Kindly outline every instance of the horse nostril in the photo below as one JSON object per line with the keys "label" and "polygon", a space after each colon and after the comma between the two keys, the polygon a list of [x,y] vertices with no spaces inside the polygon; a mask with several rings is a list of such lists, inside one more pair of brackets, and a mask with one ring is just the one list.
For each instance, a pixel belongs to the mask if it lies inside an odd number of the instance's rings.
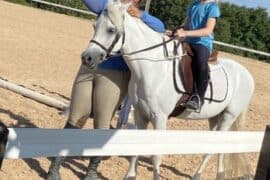
{"label": "horse nostril", "polygon": [[92,59],[90,55],[87,59],[87,60],[89,63]]}
{"label": "horse nostril", "polygon": [[102,61],[105,57],[107,55],[105,53],[101,53],[100,58],[101,56]]}

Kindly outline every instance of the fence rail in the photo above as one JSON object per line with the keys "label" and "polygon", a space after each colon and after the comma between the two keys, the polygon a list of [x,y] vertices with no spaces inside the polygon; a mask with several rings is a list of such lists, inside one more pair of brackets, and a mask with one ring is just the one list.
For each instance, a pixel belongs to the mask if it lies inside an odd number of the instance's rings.
{"label": "fence rail", "polygon": [[262,55],[270,57],[270,53],[265,52],[251,49],[235,45],[232,45],[230,44],[217,41],[214,41],[214,45],[215,44],[231,48],[240,50],[250,52],[256,54]]}
{"label": "fence rail", "polygon": [[62,5],[61,5],[54,3],[49,2],[41,0],[31,0],[31,2],[35,2],[48,5],[56,7],[65,9],[76,12],[80,13],[85,14],[96,16],[96,14],[88,11],[83,10],[70,7]]}
{"label": "fence rail", "polygon": [[[256,54],[262,55],[270,57],[270,53],[265,52],[251,49],[244,47],[239,46],[226,43],[225,43],[218,41],[214,41],[214,43],[219,45],[227,47],[244,51],[250,52]],[[41,0],[31,0],[31,1],[43,4],[47,4],[48,5],[57,7],[70,10],[73,11],[85,14],[88,14],[96,16],[96,14],[92,13],[91,12],[78,9],[69,7],[67,6],[61,5],[54,3],[48,2]],[[146,7],[148,9],[150,7],[150,3],[148,3]]]}
{"label": "fence rail", "polygon": [[117,156],[173,154],[200,154],[209,153],[213,154],[218,153],[237,153],[260,152],[261,147],[264,135],[264,132],[238,132],[194,131],[159,130],[99,130],[55,129],[9,128],[9,132],[7,145],[4,157],[12,159],[42,157],[67,156]]}

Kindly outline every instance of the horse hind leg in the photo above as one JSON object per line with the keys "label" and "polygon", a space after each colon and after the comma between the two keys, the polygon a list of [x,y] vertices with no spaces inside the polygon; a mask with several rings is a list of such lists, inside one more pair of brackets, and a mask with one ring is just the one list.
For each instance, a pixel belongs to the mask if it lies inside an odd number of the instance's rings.
{"label": "horse hind leg", "polygon": [[[203,171],[206,166],[208,162],[211,158],[214,155],[212,154],[205,154],[203,157],[203,159],[200,165],[195,174],[192,178],[192,180],[199,180]],[[218,122],[219,116],[217,116],[212,118],[211,118],[207,121],[209,121],[210,130],[216,130],[218,127]]]}
{"label": "horse hind leg", "polygon": [[[238,178],[245,179],[252,179],[252,172],[246,157],[244,154],[226,154],[222,157],[220,154],[219,162],[219,166],[217,177],[216,179],[219,180],[223,178],[230,179]],[[243,128],[246,118],[246,116],[247,108],[237,116],[230,127],[230,130],[236,131]],[[221,130],[224,130],[224,127],[221,127]],[[227,118],[225,115],[225,119]],[[226,125],[225,128],[227,130]]]}
{"label": "horse hind leg", "polygon": [[[124,179],[125,180],[131,180],[136,179],[137,169],[137,164],[138,156],[132,156],[131,158],[130,156],[129,163],[129,168],[127,174]],[[147,129],[147,126],[149,122],[150,121],[146,119],[148,118],[142,116],[139,111],[135,108],[134,112],[135,122],[138,129]]]}
{"label": "horse hind leg", "polygon": [[[214,117],[209,119],[209,121],[210,129],[213,130],[226,131],[230,130],[230,129],[236,120],[237,115],[234,115],[234,114],[230,112],[224,111],[224,112]],[[206,155],[205,155],[198,169],[192,179],[193,180],[199,180],[202,172],[207,164],[207,163],[213,155],[214,154],[208,154]],[[219,154],[218,168],[217,173],[216,180],[222,180],[225,178],[224,165],[224,154]]]}

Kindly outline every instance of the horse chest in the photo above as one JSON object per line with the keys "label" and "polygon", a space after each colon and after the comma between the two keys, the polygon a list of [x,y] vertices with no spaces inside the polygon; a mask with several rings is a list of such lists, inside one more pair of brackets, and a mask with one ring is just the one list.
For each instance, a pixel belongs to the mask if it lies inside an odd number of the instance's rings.
{"label": "horse chest", "polygon": [[137,103],[136,106],[136,107],[143,116],[148,118],[150,119],[154,119],[156,118],[156,114],[155,110],[156,111],[154,107],[152,106],[150,105],[152,105],[148,100],[141,98],[139,98]]}

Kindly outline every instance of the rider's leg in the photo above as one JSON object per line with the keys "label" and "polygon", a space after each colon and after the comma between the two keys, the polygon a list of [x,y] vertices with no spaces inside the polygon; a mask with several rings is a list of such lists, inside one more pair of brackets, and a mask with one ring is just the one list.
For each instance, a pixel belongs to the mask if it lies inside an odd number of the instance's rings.
{"label": "rider's leg", "polygon": [[210,54],[209,49],[202,45],[191,45],[191,47],[194,53],[194,56],[192,60],[193,75],[195,83],[194,93],[193,95],[187,103],[186,106],[191,109],[195,110],[199,110],[204,102],[204,96],[207,88],[208,82],[208,70],[209,72],[208,65],[208,61]]}
{"label": "rider's leg", "polygon": [[198,93],[201,99],[201,102],[204,103],[204,96],[207,88],[209,77],[209,71],[208,60],[210,56],[210,54],[209,50],[205,47],[201,45],[197,46],[199,47],[195,47],[198,49],[197,52],[197,60],[196,64],[197,68],[196,69],[198,70],[197,77],[197,81],[196,81]]}
{"label": "rider's leg", "polygon": [[[127,93],[128,83],[130,76],[130,72],[124,72],[112,70],[98,69],[95,79],[95,86],[93,90],[93,100],[94,122],[94,129],[109,129],[111,120],[116,111],[120,104],[123,100]],[[93,179],[97,179],[97,169],[102,157],[92,157],[89,164],[85,180]]]}
{"label": "rider's leg", "polygon": [[[75,79],[73,85],[71,99],[70,110],[68,120],[64,128],[82,128],[86,121],[90,113],[91,105],[91,99],[93,80],[94,74],[93,70],[90,69],[83,65],[82,64]],[[64,160],[64,157],[57,157],[52,160],[49,170],[47,178],[49,180],[56,180],[61,179],[60,177],[59,170],[61,165]]]}

